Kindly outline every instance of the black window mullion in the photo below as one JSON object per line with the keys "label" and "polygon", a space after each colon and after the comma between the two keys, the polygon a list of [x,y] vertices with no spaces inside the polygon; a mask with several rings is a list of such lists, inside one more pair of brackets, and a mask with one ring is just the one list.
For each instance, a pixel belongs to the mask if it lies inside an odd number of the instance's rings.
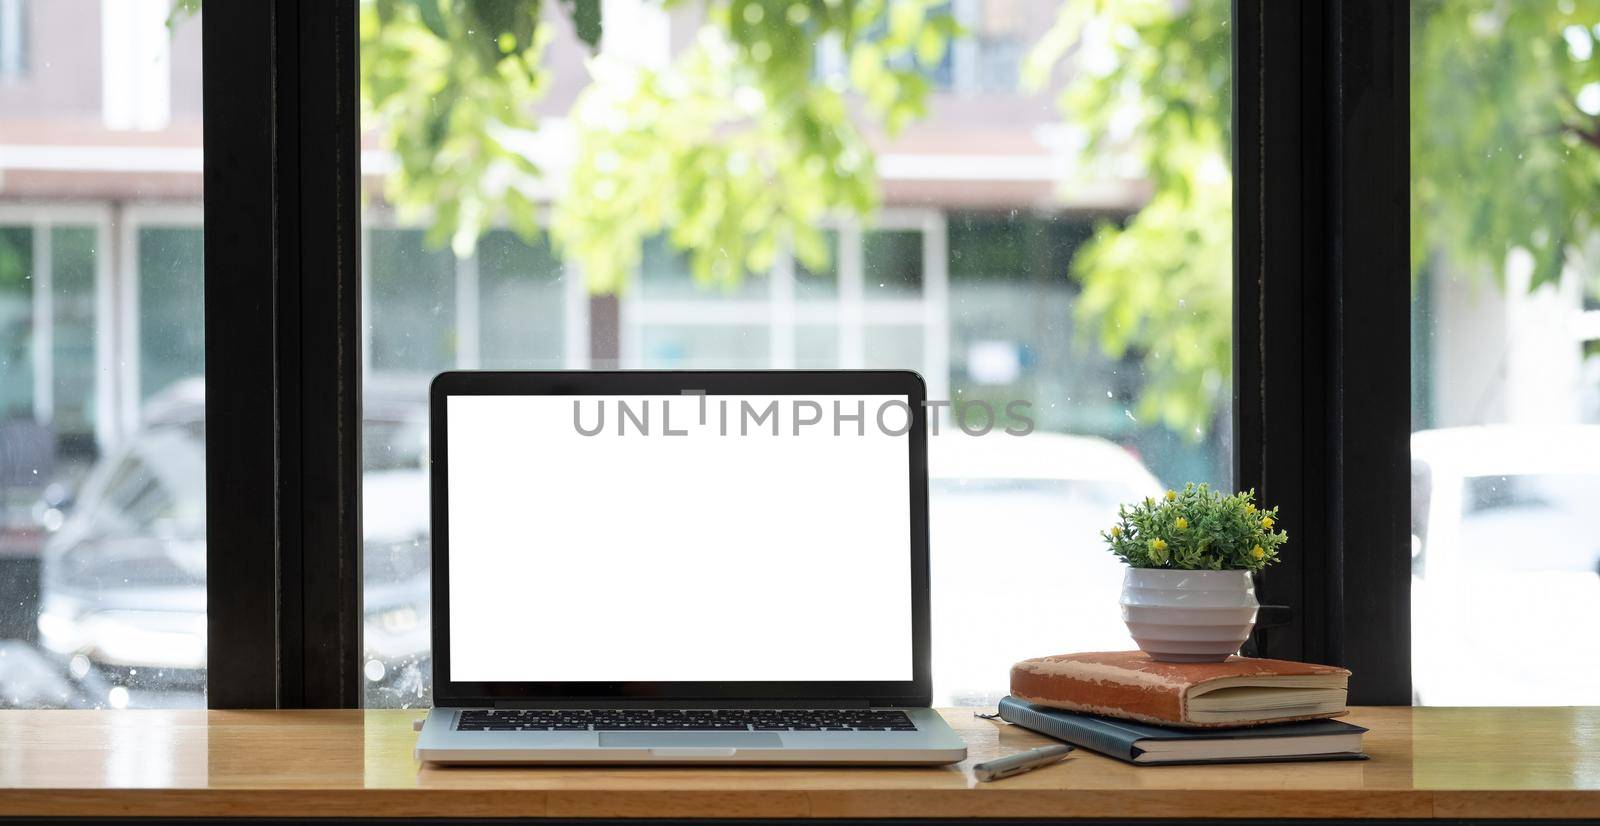
{"label": "black window mullion", "polygon": [[1292,533],[1292,553],[1260,579],[1262,602],[1290,604],[1294,617],[1288,625],[1259,631],[1252,643],[1259,654],[1340,664],[1353,668],[1351,702],[1392,704],[1410,702],[1409,430],[1408,73],[1407,6],[1375,0],[1323,0],[1301,3],[1235,0],[1235,478],[1240,487],[1255,487],[1267,504],[1283,507],[1282,523]]}
{"label": "black window mullion", "polygon": [[1338,277],[1334,282],[1336,403],[1338,412],[1333,437],[1340,448],[1334,516],[1343,591],[1340,647],[1344,664],[1363,677],[1355,699],[1368,703],[1407,704],[1411,703],[1410,518],[1410,456],[1409,7],[1403,2],[1336,3],[1339,45],[1346,51],[1332,80],[1338,108],[1332,113],[1339,128],[1333,154],[1334,172],[1342,186],[1331,220]]}
{"label": "black window mullion", "polygon": [[205,69],[206,315],[209,704],[213,707],[351,707],[359,705],[361,633],[360,522],[359,183],[355,0],[276,0],[263,3],[207,3],[202,17]]}

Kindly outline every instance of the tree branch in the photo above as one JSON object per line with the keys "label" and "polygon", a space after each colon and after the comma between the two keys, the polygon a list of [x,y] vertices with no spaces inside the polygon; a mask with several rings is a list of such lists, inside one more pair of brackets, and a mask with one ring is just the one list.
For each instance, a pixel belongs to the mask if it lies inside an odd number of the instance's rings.
{"label": "tree branch", "polygon": [[1600,150],[1600,119],[1597,119],[1588,130],[1576,124],[1563,124],[1562,130],[1571,133],[1585,143]]}

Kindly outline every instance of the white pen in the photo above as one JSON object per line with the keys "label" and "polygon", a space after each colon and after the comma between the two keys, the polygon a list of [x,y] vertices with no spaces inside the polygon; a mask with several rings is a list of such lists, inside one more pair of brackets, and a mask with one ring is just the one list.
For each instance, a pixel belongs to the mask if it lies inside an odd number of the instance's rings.
{"label": "white pen", "polygon": [[974,774],[979,781],[986,782],[1019,774],[1060,760],[1073,750],[1074,746],[1057,744],[1041,747],[977,764],[973,768]]}

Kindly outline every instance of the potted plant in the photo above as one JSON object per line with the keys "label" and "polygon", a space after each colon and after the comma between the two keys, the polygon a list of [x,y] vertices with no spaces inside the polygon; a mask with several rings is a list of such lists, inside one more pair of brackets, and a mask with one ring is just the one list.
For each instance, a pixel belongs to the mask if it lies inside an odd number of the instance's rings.
{"label": "potted plant", "polygon": [[1253,628],[1258,607],[1251,574],[1275,562],[1288,534],[1275,528],[1278,509],[1260,510],[1254,502],[1254,490],[1227,496],[1191,482],[1180,492],[1168,490],[1161,498],[1150,497],[1135,505],[1120,507],[1118,523],[1102,534],[1112,552],[1128,565],[1121,600],[1124,621],[1139,648],[1156,660],[1175,662],[1221,662],[1236,653]]}

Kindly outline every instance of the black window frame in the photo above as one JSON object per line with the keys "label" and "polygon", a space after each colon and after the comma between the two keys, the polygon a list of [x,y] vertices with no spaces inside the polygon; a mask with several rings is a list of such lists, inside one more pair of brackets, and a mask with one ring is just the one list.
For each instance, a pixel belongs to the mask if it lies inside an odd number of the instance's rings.
{"label": "black window frame", "polygon": [[[1291,606],[1290,623],[1256,632],[1250,651],[1263,655],[1348,665],[1353,669],[1352,703],[1408,704],[1410,694],[1409,435],[1408,6],[1383,0],[1233,0],[1234,322],[1234,479],[1283,511],[1295,550],[1258,582],[1263,601]],[[361,699],[359,110],[357,96],[357,0],[267,0],[259,3],[208,3],[202,17],[204,52],[209,704],[213,707],[358,707]]]}
{"label": "black window frame", "polygon": [[360,344],[359,171],[356,0],[269,0],[249,3],[207,3],[202,15],[204,133],[207,469],[208,701],[211,708],[287,707],[358,707],[361,699]]}
{"label": "black window frame", "polygon": [[1410,577],[1409,5],[1382,0],[1234,0],[1234,482],[1284,510],[1282,523],[1294,538],[1293,552],[1259,579],[1262,602],[1291,606],[1289,624],[1257,631],[1252,646],[1261,655],[1344,665],[1354,671],[1349,701],[1362,704],[1411,704]]}

